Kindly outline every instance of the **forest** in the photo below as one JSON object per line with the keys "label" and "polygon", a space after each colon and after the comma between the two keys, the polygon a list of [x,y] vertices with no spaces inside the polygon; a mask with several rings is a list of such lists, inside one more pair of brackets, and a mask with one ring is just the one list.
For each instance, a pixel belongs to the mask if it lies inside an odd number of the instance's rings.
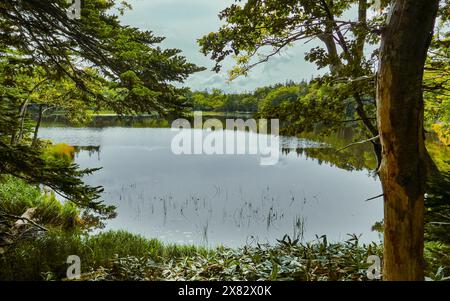
{"label": "forest", "polygon": [[[185,50],[168,46],[177,34],[159,35],[159,29],[135,27],[124,20],[140,3],[110,0],[71,1],[59,0],[2,0],[0,10],[0,281],[166,281],[241,281],[365,281],[376,280],[397,281],[450,280],[450,6],[449,0],[260,0],[232,1],[211,13],[212,32],[199,32],[194,47]],[[255,154],[176,155],[170,150],[175,129],[169,126],[177,119],[191,120],[198,112],[215,123],[226,119],[279,120],[279,134],[237,129],[236,136],[242,135],[244,143],[236,147],[251,148],[251,137],[279,139],[281,156],[274,166],[258,166]],[[285,54],[289,64],[308,62],[318,74],[289,74],[290,79],[269,80],[263,69]],[[225,74],[222,86],[191,83],[203,74]],[[264,83],[236,89],[231,84],[253,75]],[[192,58],[189,49],[194,48],[211,66],[205,67]],[[303,56],[286,55],[291,49],[309,42]],[[220,129],[205,126],[200,135],[220,134]]]}

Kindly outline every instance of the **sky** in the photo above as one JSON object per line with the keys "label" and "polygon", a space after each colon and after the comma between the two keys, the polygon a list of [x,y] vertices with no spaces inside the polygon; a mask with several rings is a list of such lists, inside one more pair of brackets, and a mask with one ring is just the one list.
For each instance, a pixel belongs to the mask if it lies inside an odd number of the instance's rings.
{"label": "sky", "polygon": [[140,29],[153,31],[155,35],[167,37],[161,46],[181,49],[188,61],[207,68],[207,70],[192,75],[184,84],[194,90],[201,90],[217,88],[227,92],[239,92],[252,91],[258,87],[285,82],[289,80],[300,81],[304,79],[308,80],[315,75],[320,74],[315,65],[304,60],[304,53],[314,46],[313,42],[305,44],[301,42],[283,52],[282,54],[273,58],[267,63],[257,67],[246,77],[241,77],[229,83],[227,79],[227,72],[233,64],[233,59],[229,57],[220,73],[210,71],[214,64],[210,59],[202,54],[196,40],[213,31],[217,31],[221,24],[218,16],[219,12],[234,2],[233,0],[127,0],[133,6],[133,10],[128,10],[121,18],[123,23]]}

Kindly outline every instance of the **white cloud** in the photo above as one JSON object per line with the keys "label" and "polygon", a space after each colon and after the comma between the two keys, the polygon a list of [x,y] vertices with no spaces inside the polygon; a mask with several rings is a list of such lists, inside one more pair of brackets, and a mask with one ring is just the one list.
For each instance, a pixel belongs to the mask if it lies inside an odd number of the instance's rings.
{"label": "white cloud", "polygon": [[221,22],[217,16],[220,11],[235,2],[231,0],[129,0],[133,7],[133,11],[127,11],[121,20],[126,24],[152,31],[157,35],[167,37],[162,46],[181,49],[189,61],[208,68],[208,70],[191,76],[185,84],[195,90],[200,90],[216,88],[231,92],[242,91],[250,91],[260,86],[273,84],[290,80],[298,81],[311,78],[312,74],[318,74],[314,65],[304,61],[304,52],[313,47],[301,43],[289,49],[281,56],[275,57],[269,62],[254,69],[248,77],[239,78],[231,83],[227,83],[227,70],[233,63],[231,59],[227,61],[221,73],[216,74],[210,70],[214,64],[211,60],[200,53],[197,39],[210,32],[215,31],[220,27]]}

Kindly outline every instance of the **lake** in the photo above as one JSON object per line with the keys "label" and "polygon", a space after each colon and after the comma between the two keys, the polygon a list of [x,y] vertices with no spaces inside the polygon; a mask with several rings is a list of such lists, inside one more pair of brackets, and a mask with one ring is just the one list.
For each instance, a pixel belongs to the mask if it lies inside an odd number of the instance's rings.
{"label": "lake", "polygon": [[117,206],[118,217],[107,222],[106,229],[122,229],[151,238],[157,238],[165,242],[212,246],[223,245],[234,247],[250,243],[274,243],[286,234],[307,242],[325,234],[330,241],[341,241],[347,239],[349,234],[361,235],[361,240],[367,242],[380,240],[379,234],[370,228],[383,219],[383,199],[366,200],[381,193],[381,184],[365,166],[358,167],[358,160],[352,159],[347,150],[338,156],[336,150],[306,138],[281,137],[281,157],[276,165],[260,165],[259,155],[175,155],[171,149],[171,142],[176,133],[167,128],[141,128],[119,127],[91,128],[47,127],[40,130],[40,137],[62,143],[77,146],[76,163],[83,168],[103,167],[100,171],[86,177],[84,181],[93,186],[104,186],[103,198],[106,203]]}

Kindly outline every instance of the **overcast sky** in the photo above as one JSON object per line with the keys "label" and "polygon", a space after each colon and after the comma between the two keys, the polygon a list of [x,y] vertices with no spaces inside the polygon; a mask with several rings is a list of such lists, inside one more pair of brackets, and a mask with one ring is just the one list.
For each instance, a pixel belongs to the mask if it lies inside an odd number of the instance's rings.
{"label": "overcast sky", "polygon": [[221,24],[217,14],[235,1],[232,0],[127,0],[133,5],[133,10],[127,11],[122,18],[123,23],[146,30],[150,30],[159,36],[166,36],[163,47],[180,48],[189,61],[208,68],[208,70],[192,75],[185,84],[195,90],[218,88],[229,92],[244,91],[251,91],[258,87],[283,82],[287,80],[301,81],[303,79],[310,79],[314,74],[318,74],[316,68],[313,64],[304,61],[304,54],[313,44],[304,45],[302,42],[287,50],[280,56],[274,57],[270,62],[260,66],[252,71],[248,77],[239,78],[231,83],[227,83],[227,72],[233,61],[230,57],[226,67],[218,74],[210,71],[213,64],[211,60],[200,53],[197,39],[210,32],[217,30]]}

